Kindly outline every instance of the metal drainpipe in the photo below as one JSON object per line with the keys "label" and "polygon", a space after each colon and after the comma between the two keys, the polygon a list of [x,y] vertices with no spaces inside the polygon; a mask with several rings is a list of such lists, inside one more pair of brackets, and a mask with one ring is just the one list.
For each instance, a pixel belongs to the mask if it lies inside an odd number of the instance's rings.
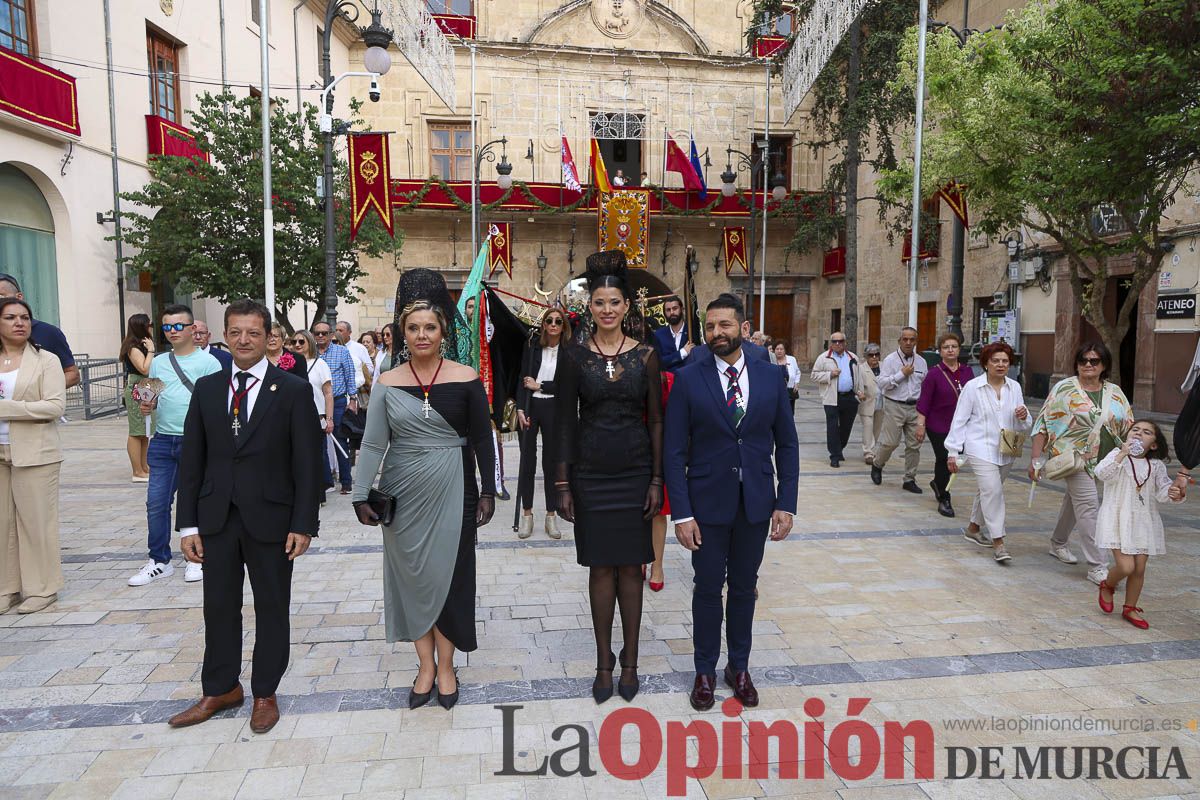
{"label": "metal drainpipe", "polygon": [[110,0],[104,0],[103,7],[106,44],[106,67],[110,130],[112,180],[113,192],[113,214],[119,321],[120,338],[124,339],[126,321],[124,287],[124,270],[119,179],[119,158],[117,136],[111,23]]}
{"label": "metal drainpipe", "polygon": [[[224,94],[228,86],[227,75],[226,34],[226,30],[224,4],[224,0],[219,0],[218,6],[219,20],[220,57],[221,77],[221,90]],[[228,111],[228,103],[223,103],[224,110]]]}
{"label": "metal drainpipe", "polygon": [[295,69],[295,82],[296,104],[295,111],[299,114],[302,106],[301,89],[301,79],[300,75],[301,71],[298,38],[298,11],[307,4],[307,0],[300,0],[293,9],[293,38]]}

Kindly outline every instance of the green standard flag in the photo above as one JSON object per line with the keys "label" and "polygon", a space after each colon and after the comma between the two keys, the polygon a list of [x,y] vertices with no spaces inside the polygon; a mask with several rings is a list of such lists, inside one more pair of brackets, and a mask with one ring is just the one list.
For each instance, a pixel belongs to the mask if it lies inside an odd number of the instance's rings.
{"label": "green standard flag", "polygon": [[468,340],[470,347],[470,360],[468,364],[474,369],[479,370],[479,335],[480,313],[474,313],[468,318],[467,311],[467,301],[474,298],[478,311],[479,297],[487,270],[487,263],[491,237],[495,229],[491,229],[482,244],[471,271],[464,284],[457,306],[459,314],[467,323],[469,329]]}

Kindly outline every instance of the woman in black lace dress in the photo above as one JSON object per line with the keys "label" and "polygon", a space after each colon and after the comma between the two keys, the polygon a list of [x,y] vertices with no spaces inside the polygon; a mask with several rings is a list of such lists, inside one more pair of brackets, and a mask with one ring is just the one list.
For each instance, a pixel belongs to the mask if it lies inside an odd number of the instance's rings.
{"label": "woman in black lace dress", "polygon": [[597,674],[592,691],[597,704],[606,701],[613,693],[612,671],[618,662],[611,645],[615,606],[619,597],[624,644],[619,660],[622,670],[617,690],[628,702],[638,691],[637,661],[642,602],[642,565],[653,561],[651,526],[663,500],[661,380],[656,350],[627,334],[633,296],[626,278],[626,263],[622,251],[608,251],[588,257],[589,312],[595,328],[563,353],[556,393],[559,442],[556,487],[561,517],[573,523],[578,563],[590,568],[589,594],[597,651]]}

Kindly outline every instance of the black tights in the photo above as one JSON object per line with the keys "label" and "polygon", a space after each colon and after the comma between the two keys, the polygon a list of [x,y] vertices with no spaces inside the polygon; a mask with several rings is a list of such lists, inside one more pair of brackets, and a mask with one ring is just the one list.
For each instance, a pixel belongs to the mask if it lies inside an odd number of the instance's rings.
{"label": "black tights", "polygon": [[[624,645],[624,663],[629,665],[630,678],[635,674],[638,661],[638,648],[642,607],[643,583],[640,565],[590,567],[589,595],[597,652],[597,665],[608,666],[612,648],[612,630],[616,603],[619,597]],[[601,686],[611,686],[611,674],[599,673]]]}

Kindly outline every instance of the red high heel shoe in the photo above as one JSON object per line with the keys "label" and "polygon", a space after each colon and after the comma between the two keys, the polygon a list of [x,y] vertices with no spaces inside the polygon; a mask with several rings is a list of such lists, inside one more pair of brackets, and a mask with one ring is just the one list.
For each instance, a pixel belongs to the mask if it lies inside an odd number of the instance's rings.
{"label": "red high heel shoe", "polygon": [[1123,605],[1122,617],[1129,623],[1138,628],[1144,630],[1150,627],[1148,622],[1143,619],[1136,619],[1130,616],[1131,611],[1141,613],[1143,609],[1129,605]]}
{"label": "red high heel shoe", "polygon": [[1103,591],[1106,589],[1115,594],[1113,587],[1109,587],[1103,579],[1099,585],[1099,590],[1098,601],[1100,609],[1105,613],[1108,614],[1112,613],[1114,609],[1114,602],[1111,600],[1106,603],[1103,597]]}
{"label": "red high heel shoe", "polygon": [[661,582],[648,581],[649,588],[654,592],[661,592],[665,585],[665,581]]}

